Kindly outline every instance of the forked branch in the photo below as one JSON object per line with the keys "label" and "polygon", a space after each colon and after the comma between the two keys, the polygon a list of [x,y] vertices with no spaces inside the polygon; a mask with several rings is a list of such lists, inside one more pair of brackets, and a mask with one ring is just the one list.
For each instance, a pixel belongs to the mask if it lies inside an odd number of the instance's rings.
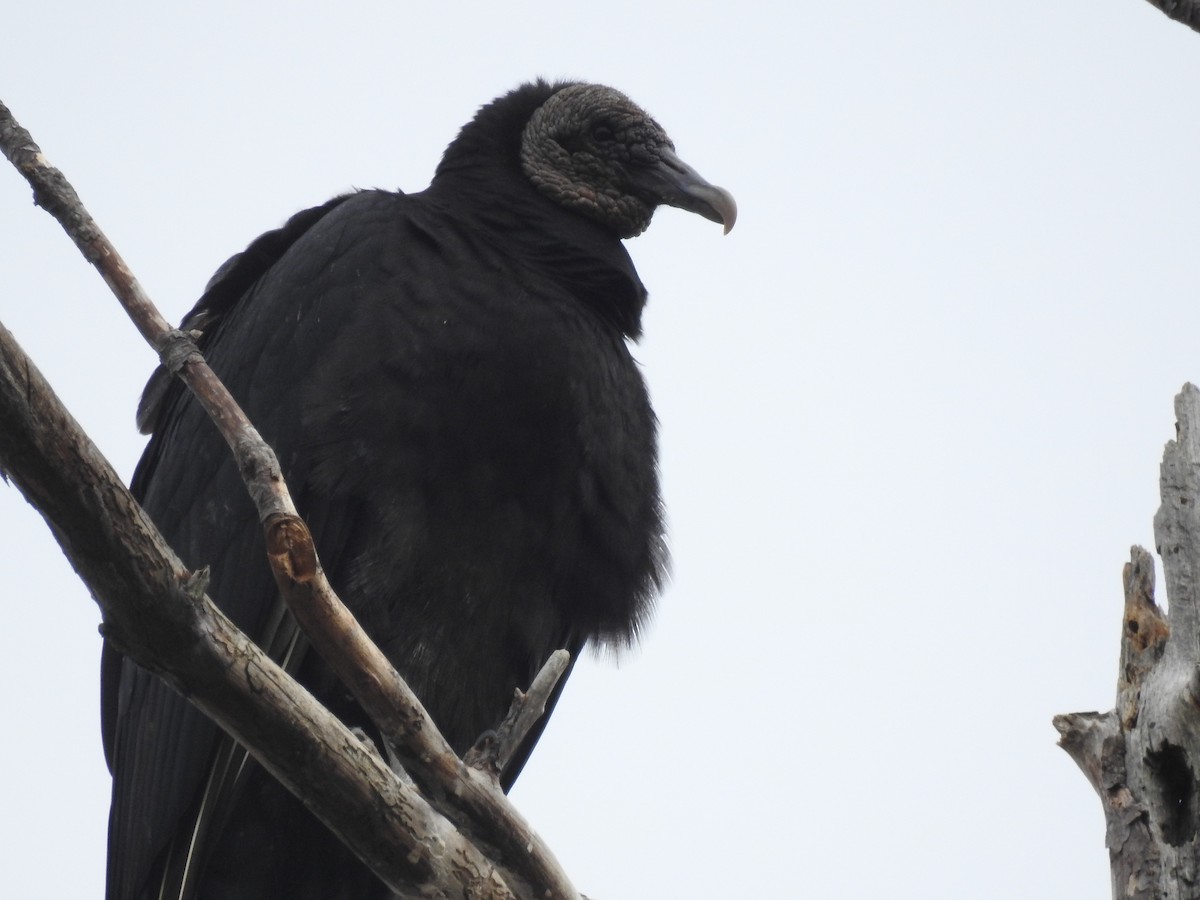
{"label": "forked branch", "polygon": [[[569,899],[579,897],[546,846],[506,800],[494,776],[461,763],[415,696],[332,590],[322,570],[309,531],[292,502],[273,453],[203,359],[190,335],[168,326],[60,171],[51,166],[30,136],[0,102],[0,147],[33,187],[35,200],[57,219],[88,260],[95,265],[142,334],[158,352],[164,365],[183,379],[216,424],[234,454],[266,533],[269,559],[282,595],[310,640],[366,710],[433,806],[473,839],[498,851],[495,865],[523,895]],[[114,476],[104,478],[97,505],[81,518],[58,516],[55,496],[79,478],[94,486],[99,474],[67,466],[51,491],[30,493],[24,469],[29,457],[0,445],[0,464],[42,513],[103,608],[108,636],[140,664],[169,678],[242,743],[306,803],[383,879],[396,886],[395,858],[421,858],[412,838],[383,847],[359,834],[365,815],[324,805],[302,773],[287,772],[248,722],[235,722],[222,712],[221,702],[244,704],[247,698],[227,696],[236,690],[261,698],[248,684],[225,685],[223,698],[198,699],[203,692],[199,673],[185,670],[194,656],[212,653],[218,658],[235,645],[249,654],[254,664],[229,670],[250,673],[269,672],[269,679],[289,686],[277,699],[286,706],[300,689],[202,597],[193,601],[204,617],[223,624],[199,629],[213,645],[191,654],[150,654],[136,632],[144,623],[124,609],[122,584],[132,574],[125,565],[118,583],[95,583],[92,568],[73,555],[79,527],[94,527],[97,517],[124,516],[158,541],[153,550],[129,551],[119,531],[102,553],[126,552],[131,562],[151,567],[160,577],[142,596],[177,597],[188,574]],[[451,827],[418,797],[405,796],[386,766],[392,785],[362,781],[345,796],[413,806],[441,832]],[[6,370],[13,374],[14,405],[1,411],[8,439],[16,438],[16,422],[30,413],[20,405],[21,373],[37,373],[11,341]],[[512,896],[499,875],[473,856],[458,874],[473,882],[471,897]],[[336,743],[380,763],[343,726]],[[81,431],[70,438],[84,456],[108,467]],[[176,647],[196,639],[196,629],[163,644]],[[535,720],[518,723],[517,741]],[[51,434],[42,437],[47,446],[66,440]],[[63,411],[54,418],[66,429],[69,416]],[[169,616],[161,627],[182,627]],[[428,885],[430,876],[421,872],[416,874]],[[413,871],[402,873],[412,884]]]}

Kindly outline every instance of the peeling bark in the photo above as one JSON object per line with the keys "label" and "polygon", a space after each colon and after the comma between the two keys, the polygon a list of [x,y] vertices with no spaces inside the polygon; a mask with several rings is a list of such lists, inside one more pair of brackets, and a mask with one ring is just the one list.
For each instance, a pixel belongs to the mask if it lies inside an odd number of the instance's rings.
{"label": "peeling bark", "polygon": [[1154,600],[1154,559],[1145,549],[1134,547],[1124,573],[1125,598],[1116,707],[1107,713],[1079,713],[1055,717],[1054,723],[1061,735],[1060,745],[1076,761],[1102,800],[1115,897],[1142,900],[1200,900],[1200,680],[1200,390],[1188,383],[1176,399],[1177,437],[1165,446],[1160,478],[1161,505],[1155,517],[1155,537],[1165,574],[1169,612],[1164,613]]}

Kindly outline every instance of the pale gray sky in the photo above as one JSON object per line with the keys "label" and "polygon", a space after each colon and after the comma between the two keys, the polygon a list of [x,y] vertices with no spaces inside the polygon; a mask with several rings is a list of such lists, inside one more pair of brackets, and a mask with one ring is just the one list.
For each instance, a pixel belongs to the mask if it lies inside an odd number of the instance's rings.
{"label": "pale gray sky", "polygon": [[[1200,380],[1200,276],[1192,237],[1200,215],[1194,87],[1200,80],[1200,38],[1138,0],[1056,3],[758,4],[340,3],[47,3],[6,24],[0,95],[74,185],[170,320],[178,320],[223,259],[296,210],[354,186],[424,188],[444,147],[479,105],[534,75],[581,77],[622,88],[665,124],[684,159],[738,197],[741,219],[729,238],[704,220],[668,209],[629,248],[652,295],[640,357],[660,418],[675,578],[639,651],[582,665],[514,797],[586,893],[608,900],[673,897],[1105,898],[1110,885],[1099,801],[1055,741],[1052,714],[1113,705],[1121,611],[1121,568],[1134,541],[1152,547],[1160,448],[1173,434],[1173,396],[1185,380]],[[97,715],[98,613],[36,515],[13,488],[0,485],[1,632],[0,897],[101,899],[107,794]],[[13,171],[0,172],[0,314],[117,468],[128,476],[140,451],[132,410],[155,360],[99,281]]]}

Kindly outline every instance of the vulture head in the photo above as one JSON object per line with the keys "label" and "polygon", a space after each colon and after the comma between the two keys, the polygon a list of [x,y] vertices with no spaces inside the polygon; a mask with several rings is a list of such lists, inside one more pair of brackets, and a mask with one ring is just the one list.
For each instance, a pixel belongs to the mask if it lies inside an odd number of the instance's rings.
{"label": "vulture head", "polygon": [[523,172],[538,190],[563,206],[578,211],[627,239],[645,231],[657,206],[666,204],[694,212],[723,225],[727,234],[736,220],[736,203],[729,192],[706,181],[675,154],[674,145],[660,125],[630,99],[615,89],[596,84],[568,84],[555,91],[532,113],[521,136],[520,159]]}
{"label": "vulture head", "polygon": [[487,215],[510,213],[515,217],[506,227],[520,229],[520,215],[514,207],[526,192],[581,215],[617,238],[630,238],[646,230],[656,207],[664,204],[692,211],[732,229],[737,207],[728,191],[710,184],[676,155],[672,141],[654,119],[619,91],[602,85],[571,82],[548,83],[540,80],[528,83],[484,106],[447,149],[433,181],[441,189],[462,192],[485,202]]}

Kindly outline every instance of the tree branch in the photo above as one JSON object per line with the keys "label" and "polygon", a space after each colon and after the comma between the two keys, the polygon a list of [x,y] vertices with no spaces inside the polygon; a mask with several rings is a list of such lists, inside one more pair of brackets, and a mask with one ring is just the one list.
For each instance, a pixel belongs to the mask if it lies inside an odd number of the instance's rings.
{"label": "tree branch", "polygon": [[[353,693],[430,801],[469,835],[496,849],[514,885],[529,885],[531,895],[571,900],[579,896],[545,845],[505,798],[495,777],[465,766],[455,755],[415,696],[332,590],[322,570],[308,528],[297,514],[273,453],[203,359],[189,335],[169,327],[86,210],[61,172],[51,166],[30,136],[0,102],[0,148],[32,185],[36,202],[54,215],[89,261],[95,265],[145,338],[156,348],[164,365],[181,377],[197,397],[230,446],[265,529],[269,559],[282,595],[313,645]],[[162,674],[177,662],[172,657],[143,660],[143,649],[126,628],[116,625],[107,635],[139,663]],[[359,816],[323,818],[384,880],[374,854],[361,848],[351,834],[364,818]],[[43,513],[98,600],[101,596],[69,549],[75,531],[49,511]],[[0,460],[21,487],[27,481],[16,474],[23,463]],[[305,782],[281,780],[307,803]],[[242,730],[226,729],[254,752],[257,748]],[[120,604],[119,593],[107,593],[110,604]],[[120,504],[137,506],[126,493]],[[169,678],[178,685],[184,678],[179,672]],[[174,560],[176,582],[182,567]],[[111,610],[102,602],[107,623]],[[474,870],[467,866],[468,878],[475,879]]]}
{"label": "tree branch", "polygon": [[1147,0],[1154,6],[1170,18],[1182,23],[1196,31],[1200,31],[1200,2],[1196,0]]}
{"label": "tree branch", "polygon": [[527,691],[523,693],[519,692],[507,717],[497,730],[495,755],[491,762],[491,768],[497,775],[505,770],[529,733],[545,713],[546,706],[557,684],[569,667],[571,654],[561,649],[551,655]]}
{"label": "tree branch", "polygon": [[234,737],[345,841],[389,886],[407,896],[418,887],[438,897],[461,897],[466,883],[477,897],[514,898],[491,863],[333,716],[244,635],[197,589],[198,581],[175,556],[96,447],[88,439],[5,328],[0,325],[0,469],[43,514],[64,551],[102,608],[105,635],[146,668],[160,675]]}

